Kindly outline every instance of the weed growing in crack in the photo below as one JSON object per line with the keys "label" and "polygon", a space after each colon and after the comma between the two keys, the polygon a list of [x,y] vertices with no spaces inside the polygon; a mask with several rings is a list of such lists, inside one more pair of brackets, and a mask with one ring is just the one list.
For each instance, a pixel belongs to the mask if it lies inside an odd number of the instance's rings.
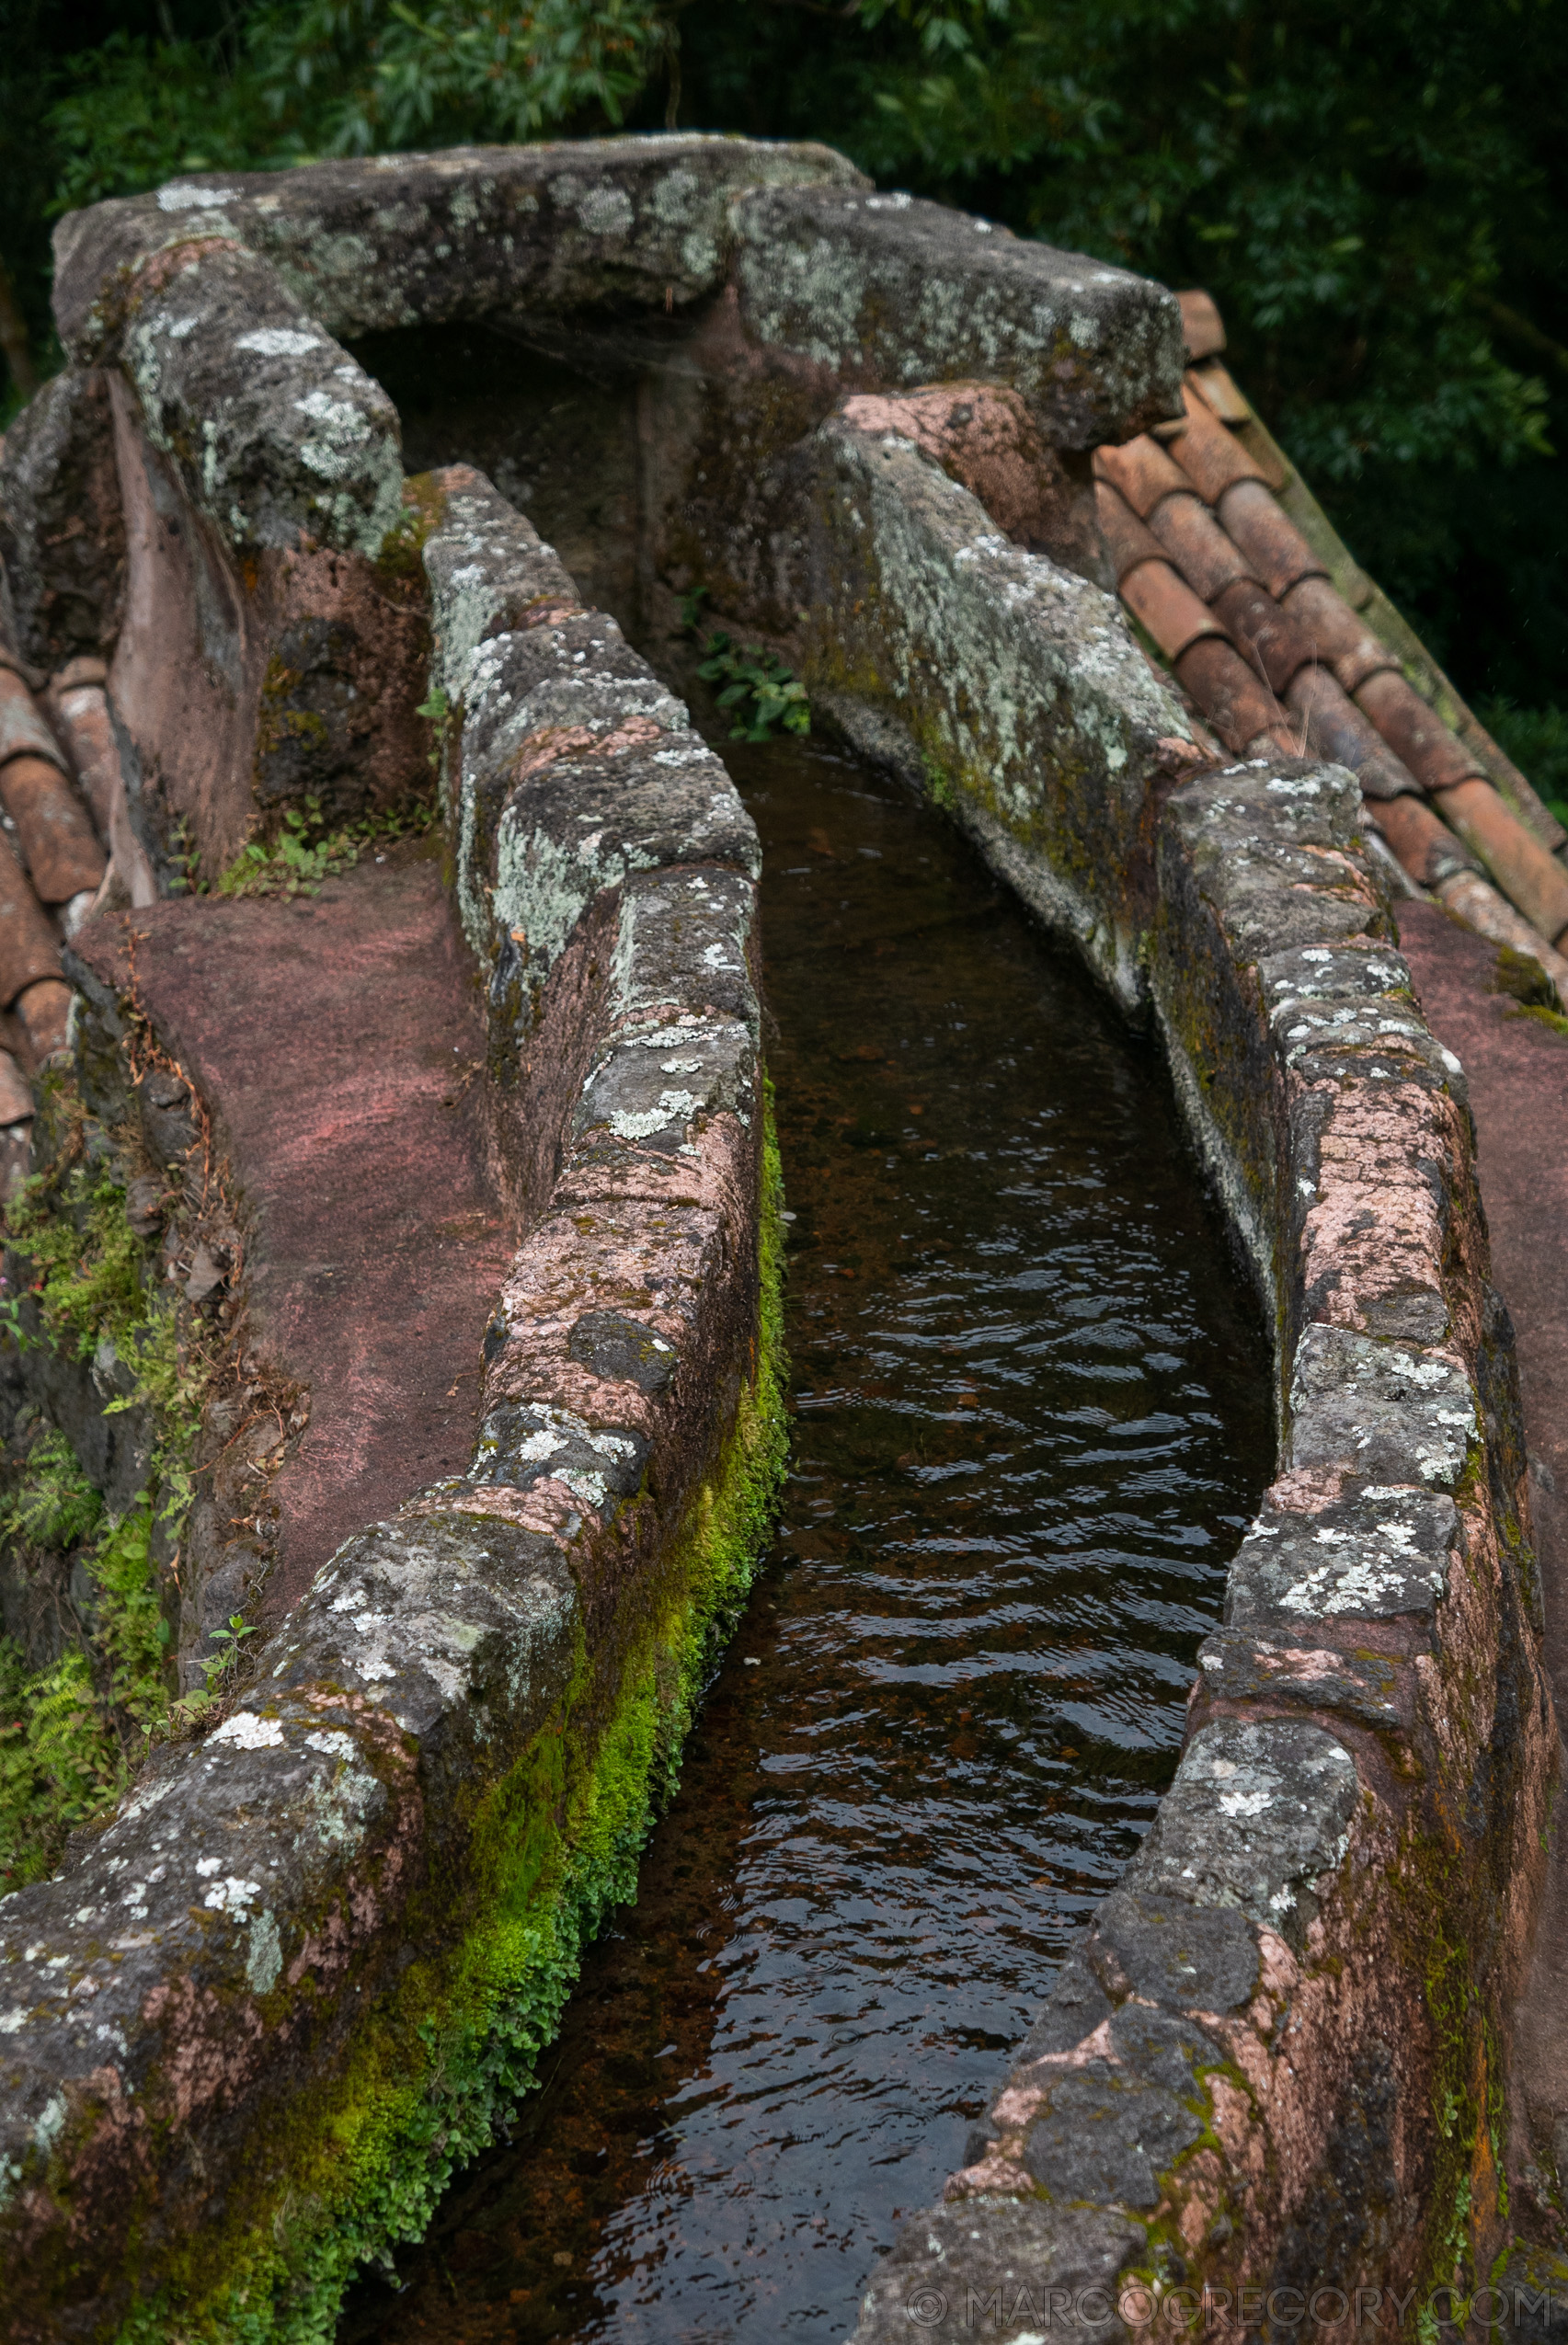
{"label": "weed growing in crack", "polygon": [[703,681],[723,685],[716,694],[717,704],[740,718],[729,733],[732,739],[759,743],[773,738],[776,728],[801,736],[810,732],[810,717],[806,688],[783,661],[757,647],[738,647],[726,631],[715,630],[704,646],[706,657],[696,671]]}
{"label": "weed growing in crack", "polygon": [[217,893],[230,898],[319,894],[322,882],[348,871],[372,848],[383,848],[405,837],[424,835],[437,820],[437,810],[432,800],[420,798],[405,806],[333,829],[327,826],[319,797],[310,796],[303,806],[286,808],[278,833],[270,841],[251,841],[217,882]]}
{"label": "weed growing in crack", "polygon": [[[774,738],[775,728],[798,735],[809,734],[810,719],[807,689],[781,659],[758,646],[739,646],[727,631],[715,629],[701,646],[705,656],[696,672],[703,681],[723,687],[715,693],[718,705],[739,718],[729,734],[732,739],[761,743]],[[681,633],[696,636],[708,589],[700,586],[683,596],[681,605]]]}

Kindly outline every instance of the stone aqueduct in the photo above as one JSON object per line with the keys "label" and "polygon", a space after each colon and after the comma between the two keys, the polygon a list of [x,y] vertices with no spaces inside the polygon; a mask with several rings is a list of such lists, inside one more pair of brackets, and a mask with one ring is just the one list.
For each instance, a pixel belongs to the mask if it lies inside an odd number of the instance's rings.
{"label": "stone aqueduct", "polygon": [[[1507,2215],[1509,2043],[1539,1886],[1555,1756],[1508,1319],[1492,1287],[1462,1071],[1423,1023],[1353,776],[1283,749],[1216,763],[1104,586],[1090,452],[1182,417],[1182,316],[1163,288],[869,185],[829,152],[681,135],[193,177],[62,224],[56,302],[69,361],[6,446],[12,677],[97,723],[109,875],[68,951],[72,1076],[92,1147],[182,1114],[232,1184],[194,1198],[181,1241],[223,1262],[285,1404],[239,1539],[220,1504],[192,1516],[174,1615],[188,1684],[214,1626],[248,1596],[267,1630],[258,1663],[217,1724],[159,1746],[111,1822],[0,1905],[0,2213],[12,2336],[323,2336],[354,2263],[418,2224],[553,2026],[577,1944],[618,1894],[689,1717],[703,1641],[743,1588],[780,1457],[778,1247],[758,987],[755,830],[676,697],[490,481],[464,467],[406,478],[395,409],[347,343],[471,318],[633,385],[635,589],[650,607],[692,588],[791,654],[823,714],[940,804],[1134,1016],[1149,1021],[1275,1327],[1281,1470],[1232,1565],[1224,1623],[1205,1642],[1184,1756],[1153,1831],[1057,1984],[949,2194],[867,2279],[861,2345],[907,2337],[911,2288],[939,2292],[938,2336],[1008,2279],[1151,2309],[1175,2274],[1219,2305],[1288,2282],[1410,2289],[1469,2268],[1537,2273]],[[355,1416],[302,1217],[309,1168],[260,1095],[223,1001],[276,984],[279,1017],[384,973],[388,1027],[331,1040],[338,1097],[396,1045],[406,968],[445,971],[418,1012],[460,1038],[479,973],[473,1161],[427,1138],[383,1172],[412,1198],[468,1180],[476,1232],[441,1275],[485,1332],[478,1446],[449,1458],[412,1437],[414,1388]],[[215,873],[308,792],[345,817],[394,810],[439,762],[450,887],[389,877],[339,929],[168,887],[180,858]],[[33,1349],[17,1366],[129,1491],[139,1421],[106,1413],[116,1368]],[[991,436],[934,447],[917,392],[964,385]],[[985,498],[1026,462],[1030,525],[1011,537]],[[336,1146],[335,1108],[301,1102],[298,1129]]]}

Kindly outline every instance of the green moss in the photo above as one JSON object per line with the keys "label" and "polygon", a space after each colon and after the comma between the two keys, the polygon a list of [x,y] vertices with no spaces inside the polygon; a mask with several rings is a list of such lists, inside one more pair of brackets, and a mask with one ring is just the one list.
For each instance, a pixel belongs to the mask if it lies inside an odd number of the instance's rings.
{"label": "green moss", "polygon": [[[169,1708],[164,1673],[168,1639],[152,1554],[153,1511],[145,1500],[102,1528],[81,1558],[95,1593],[86,1646],[72,1643],[45,1668],[29,1670],[20,1646],[0,1636],[0,1894],[49,1876],[57,1863],[68,1832],[104,1811],[126,1789],[133,1758]],[[99,1524],[103,1504],[61,1435],[46,1431],[36,1443],[0,1527],[0,1532],[24,1544],[70,1552]]]}
{"label": "green moss", "polygon": [[[580,1640],[570,1684],[556,1710],[499,1781],[476,1789],[457,1838],[464,1859],[425,1890],[406,1919],[406,1944],[428,1949],[370,2008],[343,2065],[292,2095],[268,2133],[268,2174],[251,2161],[252,2188],[223,2221],[190,2242],[120,2331],[122,2345],[193,2345],[198,2339],[246,2345],[326,2345],[344,2288],[357,2265],[421,2235],[451,2175],[491,2139],[496,2120],[535,2080],[537,2057],[555,2034],[585,1949],[612,1908],[634,1896],[638,1852],[678,1778],[680,1751],[717,1650],[731,1633],[764,1543],[784,1459],[782,1188],[770,1100],[762,1175],[758,1329],[734,1424],[639,1607],[635,1636],[608,1687]],[[281,1984],[261,2008],[269,2025],[286,2016],[291,1989]]]}
{"label": "green moss", "polygon": [[446,498],[429,473],[405,478],[403,509],[395,524],[387,532],[381,543],[374,566],[383,584],[409,579],[424,589],[422,550],[432,532],[439,526],[445,509]]}
{"label": "green moss", "polygon": [[105,1413],[146,1411],[152,1436],[147,1482],[121,1515],[104,1520],[102,1502],[62,1434],[41,1424],[14,1464],[0,1524],[29,1572],[50,1568],[64,1588],[73,1557],[84,1568],[91,1596],[74,1611],[76,1640],[49,1665],[30,1668],[18,1645],[0,1640],[0,1887],[10,1890],[52,1870],[67,1832],[117,1799],[170,1709],[167,1665],[170,1639],[156,1549],[174,1545],[191,1499],[194,1445],[213,1367],[209,1354],[182,1333],[175,1297],[157,1280],[155,1253],[129,1229],[123,1184],[67,1076],[53,1071],[44,1078],[40,1120],[50,1135],[53,1161],[22,1185],[5,1213],[6,1253],[0,1325],[17,1350],[44,1350],[69,1363],[88,1361],[120,1387]]}

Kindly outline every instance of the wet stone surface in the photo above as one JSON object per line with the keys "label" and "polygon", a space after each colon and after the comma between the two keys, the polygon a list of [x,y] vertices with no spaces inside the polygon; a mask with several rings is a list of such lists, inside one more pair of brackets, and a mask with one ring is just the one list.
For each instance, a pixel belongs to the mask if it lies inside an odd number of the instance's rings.
{"label": "wet stone surface", "polygon": [[[921,2258],[876,2260],[959,2163],[1074,1939],[1147,1828],[1175,1763],[1193,1664],[1271,1464],[1268,1353],[1182,1142],[1162,1069],[937,818],[816,744],[729,752],[764,841],[763,936],[773,1081],[788,1195],[794,1458],[773,1551],[687,1749],[680,1792],[645,1857],[637,1897],[590,1955],[540,2091],[518,2111],[510,2137],[452,2187],[423,2247],[398,2254],[403,2294],[365,2280],[342,2317],[340,2340],[607,2339],[661,2345],[740,2337],[841,2339],[870,2272],[903,2337],[911,2287],[1072,2293],[1113,2277],[1136,2230],[1113,2214],[1063,2223],[1046,2206],[1002,2207],[979,2237],[965,2209],[942,2209],[920,2226]],[[1240,1914],[1164,1907],[1113,1899],[1093,1947],[1108,1981],[1197,1964],[1208,2010],[1242,1993],[1253,1949]],[[576,1426],[501,1412],[481,1436],[554,1471],[629,1481]],[[1141,2076],[1162,2124],[1191,2123],[1181,2078],[1212,2053],[1199,2027],[1154,2019],[1173,2038]],[[1076,2043],[1112,2011],[1100,1979],[1071,1961],[1042,2020]],[[1101,2079],[1108,2156],[1132,2158],[1118,2088]]]}

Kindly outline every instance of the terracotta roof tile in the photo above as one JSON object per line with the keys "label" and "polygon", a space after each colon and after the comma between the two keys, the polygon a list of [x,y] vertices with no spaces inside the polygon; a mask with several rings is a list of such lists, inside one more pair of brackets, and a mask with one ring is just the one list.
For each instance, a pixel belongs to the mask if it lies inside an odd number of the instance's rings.
{"label": "terracotta roof tile", "polygon": [[1359,707],[1428,792],[1453,788],[1471,778],[1485,779],[1482,767],[1402,674],[1391,667],[1363,681],[1356,695]]}
{"label": "terracotta roof tile", "polygon": [[67,1047],[69,1012],[73,997],[72,988],[59,977],[40,978],[26,989],[17,1001],[16,1010],[26,1029],[35,1065],[41,1068]]}
{"label": "terracotta roof tile", "polygon": [[1176,297],[1181,310],[1186,350],[1189,360],[1197,360],[1218,353],[1226,348],[1226,336],[1219,312],[1211,296],[1202,289],[1177,292]]}
{"label": "terracotta roof tile", "polygon": [[44,905],[63,904],[85,890],[97,890],[107,864],[85,806],[55,765],[29,754],[14,757],[0,767],[0,799],[13,822],[35,894]]}
{"label": "terracotta roof tile", "polygon": [[1432,888],[1460,872],[1478,873],[1478,861],[1420,796],[1402,795],[1368,804],[1367,816],[1391,849],[1403,867],[1420,887]]}
{"label": "terracotta roof tile", "polygon": [[1162,546],[1129,507],[1118,490],[1105,478],[1095,482],[1097,513],[1103,538],[1118,580],[1141,561],[1166,558]]}
{"label": "terracotta roof tile", "polygon": [[1276,695],[1283,695],[1294,676],[1313,660],[1313,644],[1293,619],[1250,578],[1240,578],[1225,588],[1215,599],[1213,610],[1238,649],[1248,658]]}
{"label": "terracotta roof tile", "polygon": [[1230,644],[1219,635],[1196,640],[1174,663],[1178,681],[1216,730],[1229,750],[1240,754],[1262,737],[1270,736],[1283,715],[1278,703]]}
{"label": "terracotta roof tile", "polygon": [[28,684],[15,668],[0,665],[0,764],[24,753],[41,758],[64,772],[66,763],[58,743],[37,708]]}
{"label": "terracotta roof tile", "polygon": [[1369,676],[1399,666],[1394,655],[1364,623],[1325,577],[1306,577],[1283,598],[1283,605],[1311,640],[1319,661],[1331,667],[1345,691],[1354,695]]}
{"label": "terracotta roof tile", "polygon": [[9,1009],[38,979],[60,978],[60,940],[37,900],[8,838],[0,834],[0,1009]]}
{"label": "terracotta roof tile", "polygon": [[0,1047],[0,1128],[7,1127],[33,1115],[34,1103],[30,1083],[11,1051]]}
{"label": "terracotta roof tile", "polygon": [[1113,483],[1139,519],[1146,519],[1162,497],[1192,486],[1188,478],[1164,448],[1145,433],[1121,447],[1096,450],[1093,461],[1096,475]]}
{"label": "terracotta roof tile", "polygon": [[[1216,359],[1224,331],[1207,294],[1180,295],[1192,360],[1183,389],[1187,425],[1167,450],[1151,437],[1095,453],[1102,526],[1127,601],[1173,664],[1177,683],[1233,753],[1275,744],[1335,760],[1358,775],[1372,822],[1418,886],[1433,888],[1484,934],[1518,932],[1556,966],[1554,944],[1568,947],[1568,871],[1550,852],[1557,828],[1535,800],[1536,829],[1527,828],[1482,772],[1527,791],[1463,709],[1450,726],[1409,684],[1403,664],[1432,669],[1414,636],[1348,558],[1328,523]],[[1379,620],[1374,634],[1347,598],[1358,580]],[[1210,604],[1229,640],[1201,628],[1195,588]],[[1300,530],[1268,492],[1274,486],[1304,515]],[[1482,861],[1510,898],[1482,875]]]}
{"label": "terracotta roof tile", "polygon": [[1246,556],[1253,573],[1275,597],[1283,597],[1290,588],[1308,577],[1327,578],[1327,567],[1259,480],[1241,480],[1224,493],[1219,503],[1219,518],[1224,529]]}
{"label": "terracotta roof tile", "polygon": [[1327,669],[1312,664],[1302,669],[1293,679],[1286,696],[1288,704],[1302,721],[1308,746],[1318,755],[1346,766],[1359,780],[1365,796],[1382,800],[1408,793],[1419,794],[1419,784]]}
{"label": "terracotta roof tile", "polygon": [[1184,383],[1184,399],[1188,419],[1188,430],[1172,444],[1176,459],[1188,479],[1209,504],[1216,504],[1228,487],[1242,480],[1265,481],[1265,473],[1230,432],[1219,421],[1208,406]]}
{"label": "terracotta roof tile", "polygon": [[1257,580],[1255,571],[1196,493],[1189,489],[1162,499],[1150,515],[1150,527],[1164,553],[1174,561],[1185,579],[1205,601],[1211,601],[1230,585],[1239,579]]}
{"label": "terracotta roof tile", "polygon": [[1532,956],[1552,980],[1562,999],[1568,1001],[1568,960],[1544,940],[1488,880],[1468,869],[1443,881],[1436,889],[1443,907],[1480,935]]}
{"label": "terracotta roof tile", "polygon": [[1248,424],[1253,420],[1253,411],[1229,372],[1217,358],[1189,371],[1186,378],[1223,425],[1233,427]]}
{"label": "terracotta roof tile", "polygon": [[1143,561],[1122,578],[1119,591],[1165,657],[1174,661],[1195,642],[1206,636],[1223,636],[1223,629],[1167,560]]}
{"label": "terracotta roof tile", "polygon": [[1540,933],[1560,948],[1568,931],[1568,871],[1531,835],[1504,804],[1492,783],[1476,778],[1436,794],[1436,802],[1445,820],[1475,851],[1505,893]]}

